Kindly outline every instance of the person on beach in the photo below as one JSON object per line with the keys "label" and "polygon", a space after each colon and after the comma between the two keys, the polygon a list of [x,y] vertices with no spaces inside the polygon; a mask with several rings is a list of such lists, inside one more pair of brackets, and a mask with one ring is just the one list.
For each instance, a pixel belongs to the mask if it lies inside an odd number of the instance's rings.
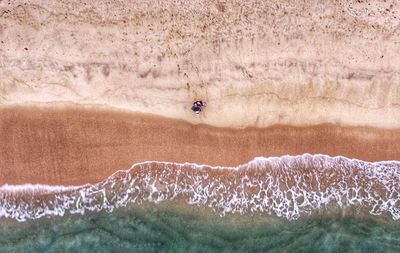
{"label": "person on beach", "polygon": [[199,100],[200,101],[195,101],[193,104],[192,109],[191,107],[192,111],[194,111],[196,115],[199,115],[202,110],[202,106],[203,107],[207,105],[205,101]]}

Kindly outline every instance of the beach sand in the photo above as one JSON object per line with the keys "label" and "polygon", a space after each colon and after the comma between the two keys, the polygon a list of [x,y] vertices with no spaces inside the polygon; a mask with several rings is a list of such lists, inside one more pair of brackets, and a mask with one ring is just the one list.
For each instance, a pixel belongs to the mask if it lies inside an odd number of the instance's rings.
{"label": "beach sand", "polygon": [[120,169],[128,169],[135,163],[152,160],[174,162],[189,162],[219,166],[233,166],[248,162],[258,156],[300,155],[304,153],[338,155],[370,161],[400,160],[400,129],[392,130],[363,127],[345,127],[328,124],[306,127],[298,127],[279,125],[263,128],[234,129],[213,127],[201,124],[195,125],[179,120],[150,115],[129,113],[115,110],[102,110],[94,108],[68,107],[11,107],[0,109],[0,137],[2,141],[0,148],[0,184],[12,184],[35,183],[58,185],[76,185],[99,182]]}
{"label": "beach sand", "polygon": [[191,103],[196,99],[204,99],[210,104],[202,120],[205,124],[223,127],[266,127],[278,124],[301,126],[305,125],[334,124],[388,128],[400,128],[400,3],[394,0],[380,1],[321,0],[317,1],[192,1],[62,1],[52,2],[40,0],[0,2],[0,48],[0,105],[55,103],[71,103],[115,107],[137,112],[150,113],[195,122],[190,110]]}
{"label": "beach sand", "polygon": [[[400,1],[314,0],[170,0],[118,1],[84,0],[53,1],[43,0],[0,1],[0,252],[268,252],[399,252],[400,100]],[[198,118],[190,109],[195,100],[206,100],[208,105]],[[240,170],[195,165],[236,166],[246,163]],[[325,155],[372,161],[395,161],[372,163]]]}
{"label": "beach sand", "polygon": [[[0,89],[0,184],[40,183],[71,185],[99,182],[117,170],[130,168],[134,163],[152,160],[175,162],[191,162],[216,166],[233,166],[247,162],[257,156],[297,155],[305,153],[338,155],[370,161],[400,160],[400,57],[399,2],[393,1],[368,3],[347,1],[290,1],[283,3],[272,1],[156,1],[136,2],[76,1],[58,2],[17,0],[10,2],[0,2]],[[209,103],[199,119],[189,110],[194,99],[203,99]]]}

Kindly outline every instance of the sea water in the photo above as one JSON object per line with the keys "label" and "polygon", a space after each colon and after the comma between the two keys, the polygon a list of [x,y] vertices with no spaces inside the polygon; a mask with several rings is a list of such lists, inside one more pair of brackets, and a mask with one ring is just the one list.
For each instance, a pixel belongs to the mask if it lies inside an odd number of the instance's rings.
{"label": "sea water", "polygon": [[236,167],[215,167],[187,163],[147,162],[133,165],[131,169],[117,172],[103,181],[96,184],[73,187],[36,185],[4,186],[0,187],[0,252],[341,252],[400,252],[400,183],[400,163],[395,161],[372,163],[340,157],[307,154],[300,156],[289,156],[269,158],[257,158],[250,162]]}
{"label": "sea water", "polygon": [[217,219],[206,219],[202,216],[154,208],[148,209],[137,209],[124,207],[111,213],[104,212],[90,213],[83,215],[70,215],[15,224],[11,222],[0,227],[0,252],[39,252],[99,252],[211,252],[308,252],[400,252],[400,227],[398,223],[379,222],[373,219],[339,216],[304,218],[293,221],[282,220],[274,221],[266,221],[248,218],[240,221],[232,221],[227,216]]}

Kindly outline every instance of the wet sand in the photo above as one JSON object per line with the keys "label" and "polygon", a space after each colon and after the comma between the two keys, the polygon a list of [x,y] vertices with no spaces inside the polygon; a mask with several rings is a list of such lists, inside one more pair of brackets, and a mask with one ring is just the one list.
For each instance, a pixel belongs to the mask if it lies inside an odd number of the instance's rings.
{"label": "wet sand", "polygon": [[62,185],[77,185],[97,182],[107,177],[117,170],[130,168],[134,163],[151,160],[177,162],[190,162],[213,165],[232,166],[247,162],[257,156],[268,156],[295,155],[304,153],[338,155],[369,161],[400,160],[400,129],[383,129],[363,127],[345,127],[327,124],[315,126],[296,127],[284,125],[277,125],[266,128],[231,129],[191,124],[183,121],[156,116],[90,108],[10,107],[0,109],[0,137],[2,141],[0,148],[0,184],[12,184],[35,183]]}

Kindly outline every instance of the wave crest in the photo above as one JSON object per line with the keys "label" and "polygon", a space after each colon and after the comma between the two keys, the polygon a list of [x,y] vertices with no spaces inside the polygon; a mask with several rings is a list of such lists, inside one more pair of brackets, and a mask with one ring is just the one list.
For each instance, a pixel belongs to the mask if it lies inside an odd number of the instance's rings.
{"label": "wave crest", "polygon": [[96,184],[73,187],[34,185],[4,186],[0,187],[0,217],[12,218],[20,221],[48,216],[62,216],[66,212],[84,214],[86,210],[93,211],[105,210],[110,212],[129,203],[139,204],[145,201],[157,203],[170,200],[182,200],[188,204],[207,206],[222,215],[229,213],[249,214],[254,213],[264,213],[292,220],[321,208],[327,208],[331,203],[341,208],[358,205],[367,208],[372,215],[388,214],[395,220],[400,219],[400,162],[396,161],[377,162],[373,163],[341,157],[331,157],[324,155],[315,155],[305,154],[300,156],[289,156],[265,158],[260,156],[245,164],[234,167],[215,167],[190,163],[148,162],[135,164],[127,171],[118,171],[108,178]]}

